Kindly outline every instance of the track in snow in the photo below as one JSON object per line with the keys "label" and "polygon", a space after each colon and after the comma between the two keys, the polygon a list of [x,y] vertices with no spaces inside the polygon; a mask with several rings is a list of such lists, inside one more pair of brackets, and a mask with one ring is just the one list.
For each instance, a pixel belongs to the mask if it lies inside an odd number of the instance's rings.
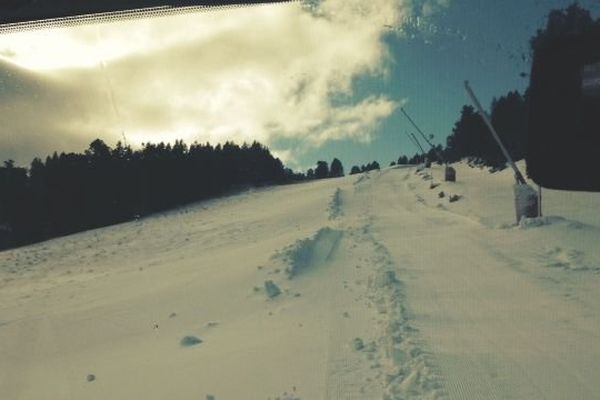
{"label": "track in snow", "polygon": [[[600,392],[600,381],[597,366],[600,359],[599,337],[592,328],[600,326],[597,316],[593,318],[575,305],[555,296],[515,266],[521,261],[512,255],[510,247],[503,247],[499,237],[517,247],[520,243],[512,237],[524,233],[495,231],[462,216],[414,202],[413,191],[416,185],[403,183],[395,171],[381,176],[378,184],[383,190],[372,205],[376,238],[390,249],[393,259],[403,261],[401,276],[412,276],[407,286],[408,302],[415,314],[415,323],[438,360],[450,398],[463,399],[557,399],[573,398],[592,399]],[[569,265],[578,263],[579,255],[572,252],[570,257],[559,250],[553,255]]]}

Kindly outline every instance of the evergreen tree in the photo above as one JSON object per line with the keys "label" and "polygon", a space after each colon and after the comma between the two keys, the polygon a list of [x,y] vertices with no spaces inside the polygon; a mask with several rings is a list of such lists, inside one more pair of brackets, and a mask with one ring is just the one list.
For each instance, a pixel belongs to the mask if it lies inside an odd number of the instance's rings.
{"label": "evergreen tree", "polygon": [[562,36],[582,33],[600,25],[600,20],[594,21],[589,11],[583,8],[576,2],[564,9],[557,9],[553,10],[549,13],[545,28],[538,30],[535,36],[531,38],[530,43],[531,49],[534,50],[545,43],[547,40]]}
{"label": "evergreen tree", "polygon": [[342,164],[340,160],[336,158],[335,157],[331,164],[329,176],[332,177],[340,177],[344,176],[344,169]]}
{"label": "evergreen tree", "polygon": [[317,161],[317,166],[315,170],[315,178],[318,179],[323,179],[328,177],[329,175],[329,170],[328,163],[325,161]]}

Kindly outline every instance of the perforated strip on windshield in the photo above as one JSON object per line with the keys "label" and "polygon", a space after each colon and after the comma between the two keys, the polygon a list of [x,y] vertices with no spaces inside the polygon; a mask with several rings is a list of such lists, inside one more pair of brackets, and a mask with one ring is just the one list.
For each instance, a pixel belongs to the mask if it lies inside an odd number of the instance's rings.
{"label": "perforated strip on windshield", "polygon": [[283,3],[298,2],[302,0],[282,0],[278,1],[271,1],[248,3],[207,5],[175,6],[165,6],[133,9],[129,10],[87,14],[65,17],[30,21],[14,23],[0,24],[0,34],[13,32],[60,27],[65,27],[89,24],[96,24],[116,21],[158,17],[172,15],[210,11],[229,9],[264,6]]}

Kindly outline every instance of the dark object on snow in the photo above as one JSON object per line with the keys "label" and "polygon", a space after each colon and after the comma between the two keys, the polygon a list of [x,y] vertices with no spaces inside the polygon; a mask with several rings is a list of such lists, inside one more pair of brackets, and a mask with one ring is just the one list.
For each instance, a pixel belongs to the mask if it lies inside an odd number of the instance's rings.
{"label": "dark object on snow", "polygon": [[455,182],[456,180],[456,171],[453,167],[447,166],[445,168],[445,181],[448,182]]}
{"label": "dark object on snow", "polygon": [[202,340],[197,337],[193,336],[184,336],[186,337],[182,338],[180,342],[181,346],[185,347],[189,347],[197,345],[203,342]]}
{"label": "dark object on snow", "polygon": [[353,348],[357,351],[362,351],[365,347],[363,340],[359,338],[356,338],[352,340]]}
{"label": "dark object on snow", "polygon": [[87,381],[90,382],[95,381],[96,378],[94,374],[88,374],[86,378]]}
{"label": "dark object on snow", "polygon": [[444,198],[445,197],[445,193],[442,191],[438,193],[438,197],[440,198]]}
{"label": "dark object on snow", "polygon": [[281,290],[272,280],[268,280],[264,282],[264,284],[267,295],[270,299],[274,298],[281,294]]}
{"label": "dark object on snow", "polygon": [[[579,26],[576,31],[559,31],[547,29],[534,43],[534,57],[530,81],[529,102],[530,111],[528,124],[529,131],[526,160],[529,177],[543,187],[562,190],[600,191],[600,174],[598,174],[598,157],[600,146],[600,23],[591,23],[585,24],[581,21],[574,21],[574,26]],[[563,23],[565,27],[571,26]]]}
{"label": "dark object on snow", "polygon": [[431,182],[430,185],[430,189],[434,189],[440,186],[440,184],[439,183],[435,183]]}
{"label": "dark object on snow", "polygon": [[449,202],[451,203],[456,202],[461,199],[461,196],[459,195],[451,195],[449,198]]}

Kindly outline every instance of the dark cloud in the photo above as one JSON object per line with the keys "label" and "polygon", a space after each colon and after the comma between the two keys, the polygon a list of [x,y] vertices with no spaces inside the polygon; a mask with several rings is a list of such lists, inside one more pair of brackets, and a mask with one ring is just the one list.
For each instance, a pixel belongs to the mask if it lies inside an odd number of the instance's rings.
{"label": "dark cloud", "polygon": [[29,163],[34,156],[44,157],[54,150],[63,151],[81,151],[94,137],[84,125],[97,126],[101,115],[108,111],[102,107],[89,101],[95,97],[85,96],[78,88],[57,80],[19,68],[6,62],[0,62],[0,121],[0,160],[13,159],[22,165]]}

